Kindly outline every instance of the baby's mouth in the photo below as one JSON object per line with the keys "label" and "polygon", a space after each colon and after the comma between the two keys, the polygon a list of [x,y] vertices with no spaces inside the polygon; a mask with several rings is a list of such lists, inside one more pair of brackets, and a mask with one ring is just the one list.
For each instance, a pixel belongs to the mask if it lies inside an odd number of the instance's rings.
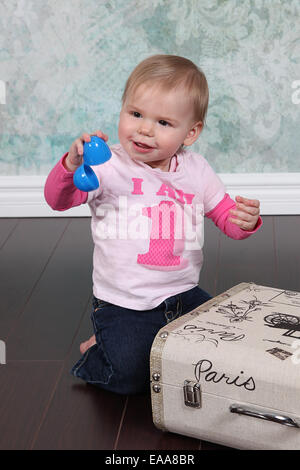
{"label": "baby's mouth", "polygon": [[143,149],[151,149],[154,148],[146,144],[139,142],[134,142],[135,145]]}

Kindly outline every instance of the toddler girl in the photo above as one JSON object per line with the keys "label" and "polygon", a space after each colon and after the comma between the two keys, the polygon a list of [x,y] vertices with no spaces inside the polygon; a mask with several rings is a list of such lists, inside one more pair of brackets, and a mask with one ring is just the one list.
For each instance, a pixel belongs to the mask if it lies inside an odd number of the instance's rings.
{"label": "toddler girl", "polygon": [[85,133],[73,142],[70,148],[49,174],[45,187],[45,199],[54,210],[64,210],[88,202],[91,212],[91,226],[94,243],[93,268],[93,311],[91,316],[95,335],[80,346],[82,356],[72,369],[71,373],[87,382],[117,393],[128,394],[143,392],[149,388],[149,358],[151,346],[156,334],[165,324],[197,307],[211,298],[198,284],[202,264],[203,226],[204,216],[208,217],[228,236],[235,239],[245,239],[263,225],[259,213],[259,202],[238,196],[235,203],[226,192],[224,186],[204,157],[186,149],[198,139],[204,125],[208,102],[208,88],[205,76],[197,66],[187,59],[170,55],[156,55],[141,62],[130,75],[123,94],[119,125],[119,144],[111,146],[112,156],[109,161],[93,168],[100,182],[99,188],[88,193],[78,190],[73,183],[73,172],[82,164],[83,144],[90,141],[91,134],[107,140],[108,136],[100,131]]}

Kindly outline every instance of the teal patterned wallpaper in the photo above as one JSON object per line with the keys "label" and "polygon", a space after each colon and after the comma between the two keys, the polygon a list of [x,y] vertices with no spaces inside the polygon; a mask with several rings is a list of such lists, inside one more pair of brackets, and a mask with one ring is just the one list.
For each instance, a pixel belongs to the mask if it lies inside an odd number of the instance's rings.
{"label": "teal patterned wallpaper", "polygon": [[0,175],[45,175],[67,149],[74,138],[84,132],[100,128],[109,135],[111,144],[117,142],[117,128],[122,90],[129,73],[136,64],[149,55],[160,53],[183,55],[202,67],[208,79],[210,90],[210,103],[206,127],[194,149],[202,153],[218,172],[300,172],[300,125],[299,115],[300,63],[300,0],[58,0],[0,0]]}

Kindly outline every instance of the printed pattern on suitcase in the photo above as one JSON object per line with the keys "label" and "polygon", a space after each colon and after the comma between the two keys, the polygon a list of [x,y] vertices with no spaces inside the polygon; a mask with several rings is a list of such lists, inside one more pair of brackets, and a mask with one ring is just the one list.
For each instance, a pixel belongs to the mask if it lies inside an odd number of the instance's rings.
{"label": "printed pattern on suitcase", "polygon": [[[273,448],[275,436],[285,434],[285,442],[277,448],[300,448],[300,426],[300,353],[300,293],[247,283],[241,283],[169,324],[158,332],[152,347],[150,360],[152,408],[154,424],[161,429],[177,432],[237,447],[246,448],[249,441],[249,448]],[[218,429],[216,437],[213,427],[205,413],[206,408],[213,414],[210,403],[215,400],[219,403],[226,403],[227,418],[218,420],[218,416],[213,417],[215,425]],[[252,431],[257,433],[257,438],[270,429],[270,436],[264,439],[264,443],[252,441],[247,434]],[[174,387],[181,403],[170,403],[170,396],[175,392]],[[200,430],[190,425],[190,418],[200,420]],[[223,425],[228,428],[228,436],[223,439],[221,430]],[[192,414],[189,408],[199,409],[198,414]],[[200,404],[192,404],[198,395]],[[187,395],[191,397],[192,402],[188,403]],[[206,421],[206,429],[201,425]],[[231,432],[228,423],[232,423]],[[249,428],[246,433],[243,427]],[[287,425],[281,427],[278,423]]]}

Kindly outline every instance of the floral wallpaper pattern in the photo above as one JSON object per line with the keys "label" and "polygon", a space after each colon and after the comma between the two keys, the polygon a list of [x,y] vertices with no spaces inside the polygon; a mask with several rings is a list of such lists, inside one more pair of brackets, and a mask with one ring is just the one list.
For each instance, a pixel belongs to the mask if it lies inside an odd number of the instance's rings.
{"label": "floral wallpaper pattern", "polygon": [[0,83],[5,89],[5,99],[0,100],[0,175],[45,175],[67,149],[71,142],[84,131],[101,129],[109,135],[109,144],[117,142],[118,117],[122,92],[127,77],[136,64],[147,56],[158,53],[182,55],[192,60],[204,70],[210,87],[210,101],[206,127],[193,149],[203,154],[218,173],[253,172],[300,172],[300,135],[299,102],[294,85],[300,86],[300,0],[63,0],[0,0]]}

